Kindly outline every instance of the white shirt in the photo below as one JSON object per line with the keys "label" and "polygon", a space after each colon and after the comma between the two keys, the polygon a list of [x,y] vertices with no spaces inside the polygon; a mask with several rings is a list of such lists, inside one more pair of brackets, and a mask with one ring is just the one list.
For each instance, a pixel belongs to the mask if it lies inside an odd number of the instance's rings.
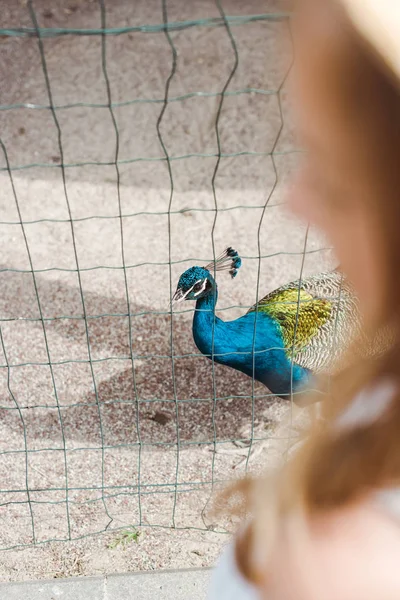
{"label": "white shirt", "polygon": [[[208,600],[260,600],[261,596],[258,590],[243,577],[238,568],[235,561],[234,547],[231,542],[225,548],[212,574],[208,596]],[[395,385],[390,381],[386,380],[374,386],[370,390],[361,392],[344,412],[337,421],[337,425],[343,429],[352,427],[361,424],[367,424],[380,417],[388,408],[395,392]],[[372,499],[382,509],[400,522],[400,487],[376,491]]]}
{"label": "white shirt", "polygon": [[235,562],[234,547],[232,542],[225,547],[223,552],[219,559],[211,577],[208,600],[259,600],[260,596],[258,590],[245,579],[240,572]]}

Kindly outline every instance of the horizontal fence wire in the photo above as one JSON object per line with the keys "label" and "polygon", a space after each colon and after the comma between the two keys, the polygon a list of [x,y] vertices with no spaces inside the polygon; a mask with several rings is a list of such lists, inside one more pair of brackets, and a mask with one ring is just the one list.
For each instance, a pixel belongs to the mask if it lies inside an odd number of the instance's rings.
{"label": "horizontal fence wire", "polygon": [[[244,94],[249,94],[272,95],[276,94],[277,90],[271,90],[252,88],[245,88],[240,90],[220,92],[192,92],[178,96],[168,98],[168,104],[175,102],[181,102],[188,99],[195,98],[214,98],[222,95],[227,96],[238,96]],[[113,108],[118,108],[130,106],[137,104],[163,104],[165,99],[159,98],[152,99],[150,98],[137,98],[129,101],[111,102],[110,105],[102,103],[94,103],[80,102],[61,105],[57,104],[53,107],[57,110],[62,110],[74,108],[107,108],[110,106]],[[0,110],[26,109],[43,110],[50,110],[50,106],[37,104],[25,103],[0,105]]]}
{"label": "horizontal fence wire", "polygon": [[[156,261],[151,262],[149,261],[125,266],[126,269],[132,269],[145,266],[168,266],[171,264],[182,264],[188,262],[203,262],[207,263],[207,260],[193,258],[195,259],[186,259],[174,261]],[[304,252],[298,251],[288,252],[283,251],[260,256],[262,258],[272,258],[278,256],[303,256]],[[101,270],[105,269],[108,270],[119,270],[122,267],[101,265],[93,267],[81,268],[80,267],[79,272]],[[78,271],[78,269],[72,269],[56,267],[40,269],[35,269],[35,272],[42,273],[40,272],[56,271],[69,272],[73,273]],[[0,272],[32,273],[32,269],[0,268]],[[331,247],[325,247],[312,250],[308,250],[304,253],[311,254],[320,253],[324,251],[330,251]],[[260,257],[248,256],[245,260],[259,260]],[[25,224],[22,220],[18,225]],[[70,219],[65,222],[70,222]]]}
{"label": "horizontal fence wire", "polygon": [[[264,440],[267,434],[256,429],[256,412],[276,399],[268,389],[258,387],[253,376],[246,389],[234,380],[230,391],[220,384],[220,372],[214,363],[223,355],[212,350],[211,363],[204,364],[204,356],[181,342],[181,322],[188,340],[191,335],[188,317],[194,308],[160,309],[136,306],[136,292],[140,287],[139,269],[166,268],[160,286],[171,299],[175,286],[175,267],[208,264],[217,254],[217,231],[220,220],[234,212],[256,211],[257,254],[243,252],[242,259],[258,266],[254,303],[263,290],[260,283],[262,261],[283,257],[301,257],[330,251],[329,247],[308,248],[306,239],[303,250],[268,250],[260,239],[268,212],[283,203],[274,195],[280,179],[276,158],[295,156],[302,151],[278,147],[284,124],[282,92],[287,72],[275,90],[259,83],[235,89],[235,76],[241,63],[241,48],[235,37],[239,27],[247,27],[250,37],[252,23],[287,25],[288,12],[237,16],[225,14],[222,0],[214,1],[218,17],[170,22],[168,0],[161,0],[157,6],[159,23],[110,28],[108,22],[109,2],[97,0],[95,28],[70,28],[42,27],[34,1],[28,0],[27,10],[32,26],[0,29],[0,38],[30,39],[36,42],[47,96],[39,102],[0,103],[4,119],[17,110],[19,115],[49,113],[58,154],[57,162],[33,162],[17,164],[10,140],[3,139],[0,175],[11,188],[6,202],[13,207],[12,218],[0,218],[0,226],[21,233],[27,259],[25,267],[11,261],[0,265],[1,278],[27,276],[34,292],[28,313],[16,305],[15,314],[0,314],[0,421],[14,433],[0,447],[0,549],[5,550],[58,541],[78,540],[103,533],[117,532],[128,526],[226,532],[223,526],[208,523],[205,511],[215,488],[225,485],[232,475],[230,461],[219,463],[218,449],[247,443],[246,469],[253,446]],[[113,88],[108,44],[113,37],[131,33],[155,35],[169,63],[163,94],[121,100]],[[57,102],[48,64],[48,41],[69,36],[100,38],[98,61],[106,92],[104,102]],[[182,58],[177,49],[174,35],[186,30],[219,28],[230,53],[229,69],[222,71],[220,91],[192,91],[176,95],[171,92]],[[221,118],[227,98],[274,97],[279,111],[279,124],[271,148],[262,151],[245,148],[229,153],[221,140]],[[216,111],[213,127],[216,148],[211,152],[171,153],[164,125],[169,122],[169,106],[192,99],[198,102],[215,97]],[[73,108],[103,109],[98,118],[112,127],[109,142],[112,160],[64,162],[67,136],[59,116]],[[262,201],[221,206],[217,178],[226,158],[260,157],[272,165],[274,179]],[[121,166],[137,163],[163,163],[168,177],[168,198],[165,210],[127,210],[121,196]],[[92,166],[114,168],[116,200],[110,214],[76,215],[70,198],[69,173]],[[159,141],[159,156],[121,159],[121,130],[115,115],[116,109],[144,104],[158,105],[159,114],[153,136]],[[27,215],[17,178],[44,168],[59,171],[65,217]],[[110,221],[119,225],[119,265],[83,266],[77,243],[77,227],[86,221],[98,225]],[[177,161],[213,161],[208,190],[212,192],[211,208],[193,205],[177,208],[174,168]],[[168,242],[158,260],[130,260],[127,249],[136,243],[127,237],[127,222],[141,217],[164,216]],[[51,266],[39,267],[31,231],[36,224],[68,226],[73,260],[72,267],[58,266],[59,255],[50,255]],[[177,232],[172,228],[175,216],[193,214],[209,219],[210,256],[191,254],[178,259],[173,255]],[[106,273],[122,273],[123,297],[116,310],[92,310],[83,277],[93,272],[97,278]],[[53,281],[62,276],[73,276],[77,302],[75,312],[56,314],[57,306],[41,287],[45,274]],[[247,431],[219,432],[221,406],[227,412],[236,402],[247,407],[250,427]],[[53,329],[61,327],[80,327],[81,356],[56,356],[53,350],[54,334],[65,340],[67,353],[75,332]],[[26,361],[23,350],[14,344],[12,335],[21,335],[39,346],[39,331],[43,345],[35,358]],[[149,351],[142,351],[138,342],[144,335],[141,320],[150,318],[147,331],[160,326],[160,332]],[[211,382],[209,393],[190,386],[198,371]],[[125,342],[118,347],[108,346],[107,332],[120,331]],[[254,305],[228,303],[217,308],[220,313],[239,308],[243,313]],[[65,392],[86,378],[84,397]],[[192,431],[197,420],[207,422],[208,431],[199,436]],[[142,388],[151,377],[161,378],[152,394]],[[110,331],[92,329],[108,318]],[[181,380],[188,364],[189,374],[183,390]],[[158,376],[156,364],[164,364]],[[115,386],[107,397],[107,385]],[[294,390],[286,396],[293,402]],[[97,353],[100,341],[104,354]],[[253,362],[258,353],[253,345]],[[47,506],[46,517],[39,509]],[[71,415],[78,410],[76,423]],[[145,383],[141,373],[146,366]]]}
{"label": "horizontal fence wire", "polygon": [[110,35],[118,35],[130,33],[163,33],[167,31],[179,31],[194,27],[226,27],[226,24],[233,25],[242,25],[259,21],[278,21],[286,19],[289,13],[285,12],[279,13],[271,13],[255,15],[241,16],[227,16],[215,18],[202,19],[191,21],[161,23],[156,25],[146,25],[116,28],[82,29],[76,29],[70,28],[66,29],[56,28],[14,28],[6,29],[0,28],[0,36],[13,37],[36,37],[49,38],[67,35],[97,36]]}
{"label": "horizontal fence wire", "polygon": [[[50,163],[33,163],[25,165],[16,165],[10,168],[11,171],[19,171],[37,168],[63,169],[78,168],[89,166],[103,167],[108,166],[112,166],[116,163],[112,161],[81,161],[83,162],[58,164]],[[228,153],[219,155],[214,153],[194,153],[178,156],[169,156],[167,160],[174,161],[195,158],[231,158],[243,156],[269,156],[272,154],[267,152],[239,151],[241,152]],[[117,165],[125,165],[143,162],[167,162],[166,157],[138,157],[140,158],[122,159],[118,161]],[[276,154],[285,155],[293,153],[298,153],[298,151],[286,151]],[[0,172],[8,171],[6,167],[1,167]]]}

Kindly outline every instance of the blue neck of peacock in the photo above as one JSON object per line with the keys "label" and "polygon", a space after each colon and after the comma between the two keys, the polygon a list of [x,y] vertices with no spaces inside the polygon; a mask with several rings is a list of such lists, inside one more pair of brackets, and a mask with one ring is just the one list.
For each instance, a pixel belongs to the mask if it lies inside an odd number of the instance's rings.
{"label": "blue neck of peacock", "polygon": [[195,318],[204,319],[207,323],[211,323],[215,314],[215,310],[218,298],[218,290],[217,285],[214,281],[212,290],[205,296],[200,298],[196,301],[195,311]]}
{"label": "blue neck of peacock", "polygon": [[213,282],[213,289],[205,296],[198,299],[196,303],[193,321],[193,333],[196,345],[202,353],[207,354],[211,353],[212,341],[212,333],[214,329],[214,336],[220,327],[224,322],[214,315],[218,297],[217,283]]}

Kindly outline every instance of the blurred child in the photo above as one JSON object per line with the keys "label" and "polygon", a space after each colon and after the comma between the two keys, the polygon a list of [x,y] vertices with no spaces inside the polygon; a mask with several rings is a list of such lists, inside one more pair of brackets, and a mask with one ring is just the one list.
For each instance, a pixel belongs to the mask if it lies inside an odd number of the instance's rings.
{"label": "blurred child", "polygon": [[307,151],[298,181],[290,194],[289,203],[292,212],[323,230],[333,245],[340,265],[357,290],[366,331],[372,340],[390,330],[393,342],[379,359],[357,361],[358,352],[350,351],[338,376],[320,385],[325,392],[323,421],[313,427],[303,446],[278,474],[237,484],[251,518],[226,550],[212,578],[209,600],[400,600],[400,278],[398,274],[400,267],[400,0],[298,0],[294,2],[292,24],[295,55],[291,90],[301,144]]}

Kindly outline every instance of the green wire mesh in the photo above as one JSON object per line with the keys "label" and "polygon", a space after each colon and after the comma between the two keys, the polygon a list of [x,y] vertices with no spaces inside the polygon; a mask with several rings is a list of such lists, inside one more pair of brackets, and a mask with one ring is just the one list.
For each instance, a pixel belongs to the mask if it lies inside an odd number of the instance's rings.
{"label": "green wire mesh", "polygon": [[[252,446],[257,440],[255,425],[255,405],[270,396],[252,381],[247,393],[235,393],[235,377],[230,395],[219,393],[218,373],[213,361],[205,366],[212,376],[212,394],[205,397],[192,397],[178,385],[177,366],[181,359],[202,358],[196,352],[179,350],[176,346],[176,320],[169,308],[151,311],[151,318],[162,318],[170,351],[136,352],[136,341],[147,333],[139,319],[150,314],[147,310],[136,309],[129,275],[147,269],[168,268],[162,284],[171,298],[176,283],[173,268],[208,261],[220,251],[215,242],[218,219],[228,211],[257,211],[260,216],[257,227],[257,256],[243,254],[245,259],[258,262],[256,298],[265,290],[260,282],[262,260],[283,255],[300,256],[302,273],[305,255],[327,250],[319,247],[307,249],[307,233],[302,250],[263,252],[261,235],[267,208],[273,207],[272,198],[279,180],[278,157],[297,153],[295,149],[279,150],[278,144],[284,125],[282,93],[287,71],[276,90],[257,87],[229,89],[242,58],[235,39],[235,28],[261,24],[279,23],[286,28],[288,15],[276,13],[235,16],[226,15],[221,0],[214,1],[218,17],[170,22],[168,0],[161,0],[158,6],[159,23],[116,28],[108,26],[106,0],[99,0],[96,6],[98,29],[40,27],[35,3],[31,0],[26,4],[31,26],[0,29],[0,38],[29,38],[37,43],[47,96],[46,103],[13,103],[0,105],[3,118],[11,111],[27,111],[34,116],[44,111],[49,113],[57,142],[57,161],[14,164],[10,154],[11,141],[0,140],[3,158],[0,169],[9,178],[10,192],[6,202],[14,204],[17,218],[0,220],[0,227],[12,227],[20,230],[30,268],[1,266],[1,276],[16,274],[32,278],[37,315],[2,316],[0,321],[1,365],[7,397],[0,402],[1,419],[18,419],[21,444],[3,442],[0,451],[0,464],[4,470],[23,472],[23,484],[8,488],[0,482],[0,519],[11,521],[22,516],[24,525],[14,537],[0,533],[0,550],[48,542],[78,539],[129,525],[207,530],[211,525],[204,519],[204,509],[215,486],[230,479],[232,473],[216,466],[216,452],[198,455],[193,466],[181,450],[193,447],[207,451],[233,442],[218,436],[217,410],[237,400],[251,406],[250,441],[245,467],[247,468]],[[170,67],[162,97],[116,100],[110,78],[107,49],[110,36],[127,36],[131,33],[164,37],[163,51],[169,55]],[[106,102],[77,102],[58,104],[55,100],[48,64],[47,41],[67,36],[98,36],[101,40],[100,65],[106,91]],[[170,93],[180,58],[174,42],[174,34],[191,28],[216,28],[228,39],[232,59],[230,70],[220,91],[191,91],[175,96]],[[251,97],[255,95],[276,97],[279,109],[279,126],[271,147],[264,152],[246,149],[225,153],[221,140],[220,120],[226,98]],[[170,154],[163,126],[168,119],[168,107],[192,98],[217,100],[214,122],[215,151]],[[77,108],[106,110],[112,126],[109,144],[114,150],[111,161],[80,160],[66,163],[62,114]],[[221,207],[217,182],[222,160],[242,157],[248,160],[261,156],[272,165],[273,180],[262,204],[241,203]],[[168,202],[165,211],[143,210],[125,212],[122,200],[121,167],[137,163],[163,163],[168,177]],[[87,167],[113,168],[117,200],[115,214],[76,216],[70,200],[69,172]],[[15,178],[27,171],[35,174],[37,170],[58,173],[62,181],[63,200],[67,213],[65,218],[25,218]],[[142,104],[157,104],[160,110],[153,135],[158,138],[161,154],[153,157],[121,157],[121,133],[115,111],[124,107],[134,107]],[[120,265],[82,266],[77,241],[77,226],[90,221],[99,226],[105,221],[115,222],[119,228]],[[211,179],[212,207],[190,206],[177,210],[174,206],[175,193],[174,162],[215,160]],[[127,239],[125,225],[129,220],[152,215],[165,216],[169,234],[167,252],[156,261],[130,262],[126,250],[134,241]],[[210,232],[212,256],[186,256],[174,261],[171,222],[173,216],[186,213],[212,214]],[[30,239],[30,227],[56,223],[68,225],[74,266],[36,267]],[[125,309],[92,313],[82,277],[104,273],[121,272],[125,297]],[[47,315],[48,298],[40,278],[43,273],[75,275],[80,305],[79,314]],[[44,342],[43,359],[27,361],[10,356],[8,327],[22,323],[40,327]],[[72,327],[82,324],[88,357],[53,358],[49,340],[53,326]],[[169,394],[162,398],[141,396],[139,364],[155,365],[167,360]],[[211,430],[207,439],[192,439],[181,431],[187,427],[181,415],[192,406],[210,408]],[[103,400],[103,383],[99,383],[99,373],[111,369],[113,364],[124,365],[125,397]],[[95,333],[106,338],[114,323],[125,323],[126,342],[120,351],[98,356]],[[143,407],[162,405],[172,409],[167,415],[156,411],[154,421],[162,424],[168,418],[169,438],[143,435]],[[39,370],[51,379],[52,401],[44,401],[40,386],[33,388],[28,399],[21,391],[21,372],[35,378]],[[88,428],[93,419],[93,440],[88,444],[78,438],[71,443],[71,417],[76,410]],[[74,402],[64,402],[64,388],[81,377],[88,377],[92,392]],[[29,416],[35,411],[51,411],[51,418],[43,417],[43,435],[36,447],[29,435]],[[116,439],[108,432],[110,408],[117,411],[130,410],[129,433],[123,420]],[[47,455],[60,471],[51,484],[39,484],[45,477],[36,458]],[[146,465],[148,448],[159,449],[159,480],[149,478]],[[190,504],[192,496],[197,498],[190,518],[183,520],[178,515],[182,501]],[[124,462],[129,481],[115,483],[113,476]],[[59,428],[59,444],[51,440],[46,426]],[[49,514],[54,516],[52,527],[41,526]],[[190,323],[186,319],[184,336],[190,338]],[[183,307],[181,313],[190,313],[192,308]],[[231,310],[234,306],[221,306],[219,310]]]}

